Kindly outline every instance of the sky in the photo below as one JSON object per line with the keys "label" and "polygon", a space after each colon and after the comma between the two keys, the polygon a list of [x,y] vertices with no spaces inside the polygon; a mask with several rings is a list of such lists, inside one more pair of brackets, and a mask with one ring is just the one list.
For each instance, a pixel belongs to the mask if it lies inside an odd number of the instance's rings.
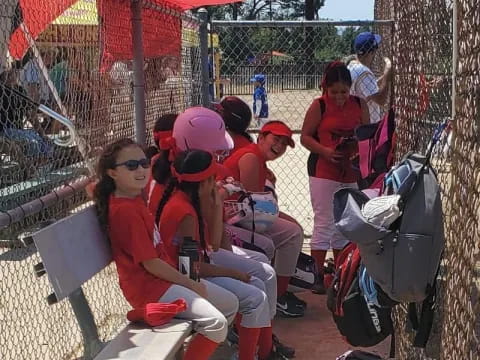
{"label": "sky", "polygon": [[321,19],[342,20],[372,20],[374,16],[374,0],[325,0],[325,6],[320,9],[319,16]]}

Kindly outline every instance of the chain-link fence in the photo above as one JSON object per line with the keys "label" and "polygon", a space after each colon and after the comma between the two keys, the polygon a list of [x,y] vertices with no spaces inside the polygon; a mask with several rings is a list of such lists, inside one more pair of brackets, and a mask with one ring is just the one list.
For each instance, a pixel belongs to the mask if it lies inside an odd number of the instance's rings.
{"label": "chain-link fence", "polygon": [[[442,188],[447,243],[439,279],[438,303],[432,335],[426,350],[414,349],[405,310],[397,311],[396,318],[398,331],[399,359],[480,359],[479,286],[480,281],[479,236],[479,194],[480,186],[479,163],[479,123],[478,100],[480,56],[479,47],[480,29],[477,22],[480,18],[479,1],[457,1],[458,11],[455,15],[453,1],[443,0],[400,1],[376,0],[376,19],[394,18],[393,57],[395,65],[395,85],[394,104],[397,110],[398,132],[397,156],[401,157],[408,151],[425,152],[437,125],[446,121],[452,121],[434,153],[434,162]],[[452,71],[454,64],[457,68],[456,77],[456,97],[452,90]],[[452,103],[455,104],[456,114],[452,110]],[[458,44],[458,52],[452,47]],[[458,28],[458,36],[454,33]]]}
{"label": "chain-link fence", "polygon": [[[266,79],[265,85],[269,110],[268,120],[283,120],[293,129],[295,142],[300,145],[300,133],[306,111],[314,99],[321,94],[320,86],[325,65],[334,60],[353,60],[353,41],[358,33],[369,30],[380,32],[385,38],[380,46],[382,56],[390,56],[392,23],[387,21],[373,22],[365,21],[325,22],[321,21],[308,23],[291,21],[261,22],[243,22],[213,21],[212,36],[219,39],[210,49],[212,83],[210,88],[211,97],[218,98],[228,95],[238,96],[252,106],[255,86],[250,80],[256,74],[264,74]],[[302,225],[307,236],[311,235],[313,223],[308,186],[307,163],[308,151],[301,146],[289,150],[281,159],[270,164],[277,177],[277,186],[282,210],[295,217]],[[383,61],[381,56],[380,61],[376,61],[371,68],[377,77],[383,72]],[[257,129],[260,123],[252,121],[252,128]]]}
{"label": "chain-link fence", "polygon": [[[200,61],[198,21],[144,0],[142,10],[145,84],[136,82],[132,59],[132,27],[130,1],[60,0],[5,0],[0,3],[0,214],[0,281],[2,285],[0,296],[0,358],[5,360],[34,359],[76,359],[83,354],[82,336],[68,301],[49,306],[45,298],[51,291],[46,277],[35,279],[33,266],[41,261],[34,248],[23,243],[23,236],[48,222],[64,217],[85,204],[86,198],[76,180],[90,176],[89,166],[93,164],[101,148],[115,139],[135,136],[135,87],[142,87],[146,103],[145,116],[147,139],[156,117],[166,113],[176,112],[200,102]],[[84,290],[95,316],[101,340],[109,340],[125,320],[127,305],[120,291],[114,266],[110,266],[87,283]],[[61,122],[49,116],[51,110],[68,118],[75,127],[77,137],[71,141],[72,132]],[[45,209],[33,215],[29,215],[33,207],[25,204],[37,198],[37,206]],[[70,196],[62,197],[65,189],[70,190]],[[47,201],[54,204],[47,208]]]}

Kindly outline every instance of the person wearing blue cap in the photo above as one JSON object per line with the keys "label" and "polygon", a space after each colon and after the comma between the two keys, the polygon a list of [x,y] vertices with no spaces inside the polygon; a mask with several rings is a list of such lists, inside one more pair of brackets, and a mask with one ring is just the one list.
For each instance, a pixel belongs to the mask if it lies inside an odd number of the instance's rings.
{"label": "person wearing blue cap", "polygon": [[250,82],[254,83],[255,87],[253,94],[253,109],[254,117],[257,122],[258,127],[263,126],[267,121],[269,114],[267,95],[265,84],[266,78],[264,74],[255,74],[250,80]]}
{"label": "person wearing blue cap", "polygon": [[381,36],[370,32],[363,32],[358,34],[354,41],[354,50],[357,57],[348,64],[348,68],[351,74],[352,80],[351,94],[359,97],[363,99],[367,102],[370,114],[370,122],[375,123],[380,121],[383,115],[381,107],[386,104],[388,97],[388,89],[391,78],[392,70],[390,58],[384,57],[385,68],[382,76],[377,79],[371,69],[376,52],[381,42]]}

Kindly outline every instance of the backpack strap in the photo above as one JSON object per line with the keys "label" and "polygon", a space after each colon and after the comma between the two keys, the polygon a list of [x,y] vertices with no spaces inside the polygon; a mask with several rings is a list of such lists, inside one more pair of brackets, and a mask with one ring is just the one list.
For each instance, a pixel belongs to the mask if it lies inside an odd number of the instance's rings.
{"label": "backpack strap", "polygon": [[323,117],[324,114],[326,110],[326,104],[323,98],[321,96],[318,100],[318,101],[320,105],[321,116]]}
{"label": "backpack strap", "polygon": [[412,327],[416,332],[416,334],[413,343],[414,347],[421,348],[425,348],[429,338],[433,324],[434,313],[436,305],[436,285],[440,267],[440,265],[438,266],[433,284],[429,284],[427,290],[427,295],[422,304],[420,318],[419,320],[415,303],[410,303],[408,307],[408,317],[411,323]]}

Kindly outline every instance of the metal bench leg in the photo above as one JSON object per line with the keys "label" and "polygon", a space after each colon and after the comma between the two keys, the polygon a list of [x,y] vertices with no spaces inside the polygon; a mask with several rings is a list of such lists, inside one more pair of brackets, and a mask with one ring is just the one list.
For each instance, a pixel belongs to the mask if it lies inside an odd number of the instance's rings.
{"label": "metal bench leg", "polygon": [[100,352],[104,345],[100,340],[98,334],[97,327],[95,323],[94,318],[89,305],[81,287],[70,294],[68,298],[74,312],[82,334],[84,349],[84,360],[91,360]]}

